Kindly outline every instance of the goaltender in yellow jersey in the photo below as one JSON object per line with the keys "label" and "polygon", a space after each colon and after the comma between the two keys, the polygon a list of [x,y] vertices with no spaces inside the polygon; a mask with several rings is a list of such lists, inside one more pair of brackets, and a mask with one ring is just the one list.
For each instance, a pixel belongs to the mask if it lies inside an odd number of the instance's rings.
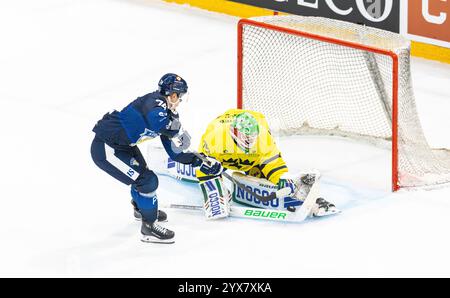
{"label": "goaltender in yellow jersey", "polygon": [[[288,169],[273,139],[267,122],[263,114],[250,110],[230,109],[212,121],[208,126],[202,137],[198,152],[204,155],[206,160],[196,172],[200,187],[204,197],[204,209],[207,219],[215,219],[229,216],[231,200],[243,204],[261,208],[268,208],[295,211],[295,207],[302,204],[313,184],[318,182],[319,175],[310,173],[295,175],[288,173]],[[267,194],[281,188],[290,187],[290,193],[286,196],[266,201],[258,200],[254,195],[250,195],[248,190],[244,196],[244,189],[251,190],[262,195]],[[334,205],[321,198],[317,198],[316,205],[311,213],[316,216],[322,216],[338,212]],[[234,170],[233,177],[243,187],[240,192],[235,184],[232,195],[224,183],[221,175],[224,168]]]}
{"label": "goaltender in yellow jersey", "polygon": [[[251,176],[265,178],[274,184],[278,184],[280,177],[289,170],[282,156],[274,141],[267,122],[263,114],[255,111],[236,109],[231,109],[213,120],[208,126],[202,137],[199,149],[199,152],[214,158],[220,162],[224,168],[228,169],[241,171]],[[201,170],[197,170],[197,177],[201,182],[210,179],[210,175],[204,174]]]}

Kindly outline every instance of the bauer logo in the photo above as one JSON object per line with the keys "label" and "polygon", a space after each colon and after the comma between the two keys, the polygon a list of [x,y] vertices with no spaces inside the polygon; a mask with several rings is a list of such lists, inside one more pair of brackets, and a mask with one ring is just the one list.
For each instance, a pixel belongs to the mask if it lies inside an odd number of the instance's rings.
{"label": "bauer logo", "polygon": [[446,42],[450,42],[450,0],[442,1],[444,0],[410,0],[408,3],[408,33],[418,36],[435,39]]}
{"label": "bauer logo", "polygon": [[247,209],[244,214],[245,216],[252,217],[272,218],[273,219],[286,219],[286,215],[288,215],[284,212],[271,211],[263,210],[257,210]]}
{"label": "bauer logo", "polygon": [[[236,185],[235,199],[244,203],[250,204],[254,206],[259,206],[263,207],[263,206],[267,207],[276,208],[279,206],[279,199],[277,198],[267,202],[262,202],[246,191],[242,188]],[[267,196],[271,194],[265,189],[260,189],[256,187],[253,187],[247,186],[247,188],[259,195],[263,196]]]}
{"label": "bauer logo", "polygon": [[398,33],[399,32],[400,6],[400,1],[396,0],[350,0],[346,1],[338,0],[257,0],[228,0],[233,2],[237,2],[250,5],[293,14],[307,16],[317,16],[335,19],[362,24]]}

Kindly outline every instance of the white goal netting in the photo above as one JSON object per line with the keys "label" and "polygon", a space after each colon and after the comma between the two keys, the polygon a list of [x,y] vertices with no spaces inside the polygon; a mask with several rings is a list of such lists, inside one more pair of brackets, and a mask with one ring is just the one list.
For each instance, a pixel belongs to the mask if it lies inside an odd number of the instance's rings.
{"label": "white goal netting", "polygon": [[[255,110],[265,114],[273,131],[283,135],[311,133],[346,136],[369,140],[383,140],[392,141],[393,127],[397,127],[398,133],[394,141],[398,149],[398,154],[393,155],[393,176],[399,176],[393,183],[400,187],[412,187],[442,184],[450,182],[450,152],[444,149],[438,150],[430,148],[424,136],[416,109],[410,74],[410,43],[398,34],[345,22],[316,17],[286,16],[270,16],[250,19],[253,21],[289,29],[289,32],[253,23],[242,22],[242,31],[241,74],[242,108]],[[396,114],[393,103],[394,94],[398,94],[398,106]],[[396,72],[394,57],[398,57],[398,72]],[[300,35],[291,33],[291,29],[300,32]]]}

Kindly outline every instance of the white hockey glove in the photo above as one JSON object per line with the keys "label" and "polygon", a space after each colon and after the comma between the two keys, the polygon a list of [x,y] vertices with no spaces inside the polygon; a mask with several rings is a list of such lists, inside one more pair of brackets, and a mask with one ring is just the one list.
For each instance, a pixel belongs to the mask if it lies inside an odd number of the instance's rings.
{"label": "white hockey glove", "polygon": [[172,116],[172,118],[171,116],[168,125],[167,123],[166,129],[170,131],[177,131],[181,130],[181,123],[178,117],[176,117]]}
{"label": "white hockey glove", "polygon": [[177,149],[177,151],[182,151],[186,150],[190,147],[191,141],[191,137],[189,133],[185,130],[182,128],[180,128],[178,133],[173,137],[171,139],[172,143]]}
{"label": "white hockey glove", "polygon": [[220,175],[223,171],[223,169],[222,165],[219,161],[212,157],[206,156],[207,161],[203,161],[200,167],[200,170],[205,174],[209,175],[216,176]]}

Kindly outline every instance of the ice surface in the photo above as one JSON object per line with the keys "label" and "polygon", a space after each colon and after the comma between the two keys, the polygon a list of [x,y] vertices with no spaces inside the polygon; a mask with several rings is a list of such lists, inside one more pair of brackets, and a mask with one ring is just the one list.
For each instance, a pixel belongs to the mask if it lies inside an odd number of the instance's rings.
{"label": "ice surface", "polygon": [[[317,137],[298,137],[276,140],[292,170],[315,168],[323,172],[323,196],[335,202],[343,211],[341,215],[297,224],[287,224],[231,218],[219,221],[206,221],[200,212],[168,209],[169,221],[166,226],[176,231],[176,243],[172,245],[143,244],[139,240],[139,225],[132,217],[129,188],[115,181],[95,166],[89,152],[93,125],[107,111],[121,108],[134,98],[154,90],[157,81],[164,72],[177,72],[189,82],[191,100],[180,108],[183,123],[193,136],[193,142],[197,143],[204,127],[213,117],[236,105],[236,18],[158,1],[56,0],[0,2],[0,25],[2,32],[0,43],[0,122],[2,141],[0,149],[2,159],[0,225],[0,276],[134,276],[157,277],[270,277],[343,276],[450,276],[450,241],[447,236],[450,225],[450,188],[427,191],[390,193],[389,151],[348,140]],[[425,132],[434,147],[449,147],[450,65],[413,58],[412,71],[417,103]],[[169,177],[160,176],[159,200],[199,200],[196,185],[181,183]],[[216,267],[217,258],[224,256],[229,260]]]}

